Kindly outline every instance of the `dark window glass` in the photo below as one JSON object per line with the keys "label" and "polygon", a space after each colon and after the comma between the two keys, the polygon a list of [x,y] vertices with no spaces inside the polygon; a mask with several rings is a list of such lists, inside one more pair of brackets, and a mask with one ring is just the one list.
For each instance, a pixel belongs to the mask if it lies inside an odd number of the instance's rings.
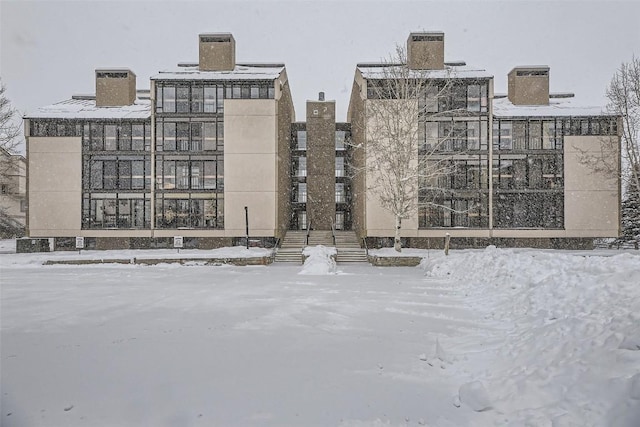
{"label": "dark window glass", "polygon": [[131,123],[122,123],[119,127],[118,137],[118,141],[119,149],[124,151],[128,151],[132,149],[132,127]]}
{"label": "dark window glass", "polygon": [[132,144],[131,149],[135,151],[140,151],[144,150],[144,124],[132,124]]}
{"label": "dark window glass", "polygon": [[216,86],[204,86],[204,113],[211,113],[216,112]]}
{"label": "dark window glass", "polygon": [[176,89],[176,113],[189,113],[189,86],[178,86]]}
{"label": "dark window glass", "polygon": [[163,138],[164,136],[164,142],[163,146],[164,151],[176,151],[176,123],[169,122],[164,124],[164,133]]}
{"label": "dark window glass", "polygon": [[191,86],[191,112],[196,113],[202,113],[204,110],[204,88],[201,86]]}
{"label": "dark window glass", "polygon": [[165,86],[163,90],[163,113],[176,113],[176,88],[172,86]]}

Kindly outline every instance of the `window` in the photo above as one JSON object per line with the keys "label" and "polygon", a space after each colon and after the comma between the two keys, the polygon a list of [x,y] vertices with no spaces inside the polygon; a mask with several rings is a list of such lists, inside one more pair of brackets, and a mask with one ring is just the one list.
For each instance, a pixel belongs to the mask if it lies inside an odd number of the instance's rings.
{"label": "window", "polygon": [[293,191],[293,198],[294,198],[293,202],[302,203],[306,203],[307,201],[307,184],[305,183],[297,183],[297,191]]}
{"label": "window", "polygon": [[190,109],[189,88],[188,86],[176,86],[176,113],[189,113]]}
{"label": "window", "polygon": [[335,176],[338,177],[345,177],[345,161],[344,157],[338,156],[336,157],[335,158]]}
{"label": "window", "polygon": [[162,112],[167,113],[176,113],[176,88],[172,86],[165,86],[162,91]]}
{"label": "window", "polygon": [[101,229],[117,228],[130,229],[139,229],[150,228],[150,201],[147,195],[141,195],[135,198],[128,196],[122,197],[116,194],[85,194],[83,197],[83,214],[82,229]]}
{"label": "window", "polygon": [[204,86],[204,113],[211,113],[216,112],[217,103],[216,98],[216,86]]}
{"label": "window", "polygon": [[301,150],[306,150],[307,148],[307,132],[303,130],[300,130],[296,132],[296,137],[297,145],[296,149]]}
{"label": "window", "polygon": [[335,186],[335,202],[338,203],[346,203],[346,199],[345,186],[343,183],[336,183]]}
{"label": "window", "polygon": [[336,131],[335,134],[335,140],[336,150],[339,151],[345,150],[346,138],[347,132],[345,131]]}
{"label": "window", "polygon": [[157,189],[161,191],[182,190],[223,190],[223,156],[211,156],[192,158],[188,157],[179,159],[171,158],[167,156],[158,156],[156,163],[156,177]]}
{"label": "window", "polygon": [[461,195],[438,193],[431,193],[421,198],[418,210],[418,222],[419,228],[442,227],[458,227],[481,228],[488,226],[488,195],[485,193],[479,193],[471,195]]}
{"label": "window", "polygon": [[220,229],[224,227],[224,206],[222,194],[210,195],[191,194],[186,198],[167,198],[160,195],[156,200],[156,227],[161,228],[181,228]]}
{"label": "window", "polygon": [[[191,91],[191,112],[196,113],[200,113],[204,112],[204,86],[192,86]],[[215,100],[214,103],[215,106]]]}
{"label": "window", "polygon": [[148,157],[138,156],[86,156],[83,165],[83,189],[88,190],[141,190],[150,188],[150,162]]}
{"label": "window", "polygon": [[307,175],[307,158],[304,156],[297,156],[297,157],[293,159],[294,173],[293,175],[296,177],[306,177]]}

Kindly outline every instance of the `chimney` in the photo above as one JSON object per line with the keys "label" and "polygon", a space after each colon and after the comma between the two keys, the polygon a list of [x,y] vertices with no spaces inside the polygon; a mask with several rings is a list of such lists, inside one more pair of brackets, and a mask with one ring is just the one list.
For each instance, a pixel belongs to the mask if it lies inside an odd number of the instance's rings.
{"label": "chimney", "polygon": [[519,66],[512,69],[508,75],[508,99],[515,105],[549,105],[549,66]]}
{"label": "chimney", "polygon": [[325,101],[325,93],[323,92],[319,92],[319,101]]}
{"label": "chimney", "polygon": [[415,32],[411,33],[407,41],[407,64],[409,68],[415,70],[440,70],[444,69],[444,32]]}
{"label": "chimney", "polygon": [[235,52],[235,41],[232,34],[228,33],[209,33],[199,35],[199,69],[202,71],[233,71],[236,65]]}
{"label": "chimney", "polygon": [[136,76],[131,70],[125,69],[95,69],[96,83],[96,106],[101,107],[106,107],[132,105],[136,99]]}

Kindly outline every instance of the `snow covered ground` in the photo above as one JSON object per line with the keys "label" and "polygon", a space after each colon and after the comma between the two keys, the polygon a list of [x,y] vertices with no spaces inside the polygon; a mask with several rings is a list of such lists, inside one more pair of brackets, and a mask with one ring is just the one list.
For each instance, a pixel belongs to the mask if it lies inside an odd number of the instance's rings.
{"label": "snow covered ground", "polygon": [[316,251],[307,266],[273,265],[264,267],[141,265],[41,266],[44,255],[0,254],[1,426],[8,426],[411,426],[640,426],[640,254],[636,252],[572,252],[528,250],[502,250],[491,247],[484,250],[452,251],[449,257],[432,250],[418,268],[396,268],[333,264],[316,259],[328,251]]}

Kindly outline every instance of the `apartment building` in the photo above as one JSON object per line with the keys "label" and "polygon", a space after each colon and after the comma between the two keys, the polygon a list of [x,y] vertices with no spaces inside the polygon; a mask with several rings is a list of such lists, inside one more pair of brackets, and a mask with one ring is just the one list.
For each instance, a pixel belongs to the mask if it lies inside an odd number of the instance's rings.
{"label": "apartment building", "polygon": [[[611,151],[603,154],[619,163],[619,118],[604,113],[602,107],[580,107],[572,94],[549,92],[549,66],[517,66],[508,74],[508,95],[493,93],[494,76],[479,68],[444,60],[444,33],[411,33],[407,42],[407,58],[405,64],[363,63],[357,65],[348,119],[351,123],[354,145],[365,148],[376,137],[369,132],[377,126],[369,112],[376,107],[375,103],[404,102],[376,89],[389,84],[388,67],[406,67],[414,78],[429,80],[429,84],[418,102],[421,106],[412,121],[416,129],[415,157],[426,168],[436,163],[443,172],[429,175],[430,182],[416,182],[415,214],[403,219],[401,232],[406,245],[414,247],[438,247],[449,234],[456,246],[479,246],[489,244],[552,247],[590,247],[594,238],[619,236],[620,228],[620,182],[618,173],[606,174],[597,171],[584,160],[604,147]],[[375,172],[366,164],[372,160],[365,151],[355,155],[357,166],[366,172],[354,180],[354,226],[359,235],[369,239],[369,245],[385,244],[394,233],[395,220],[390,211],[382,207],[377,193]]]}
{"label": "apartment building", "polygon": [[[494,94],[494,75],[480,68],[445,60],[444,33],[424,32],[409,35],[405,63],[358,63],[346,122],[336,122],[334,101],[319,99],[307,101],[305,121],[296,121],[285,64],[237,62],[235,39],[228,33],[199,34],[199,62],[181,64],[151,77],[149,91],[136,90],[136,76],[130,69],[95,69],[96,95],[80,95],[26,115],[28,202],[27,229],[31,238],[54,238],[56,248],[72,248],[76,237],[84,237],[87,248],[126,248],[171,247],[175,236],[182,236],[187,247],[208,248],[245,242],[247,219],[253,244],[274,245],[291,229],[353,230],[371,246],[387,244],[395,232],[394,216],[381,206],[367,149],[372,147],[373,118],[367,113],[375,103],[405,102],[383,93],[388,67],[401,67],[429,83],[416,100],[420,113],[410,120],[416,135],[414,158],[416,162],[446,164],[446,172],[416,184],[415,209],[402,223],[401,232],[406,246],[437,247],[448,233],[459,246],[494,244],[554,247],[589,247],[593,238],[618,236],[620,227],[620,183],[618,177],[599,175],[583,161],[585,154],[598,150],[605,139],[619,145],[618,118],[604,114],[601,108],[582,108],[571,94],[549,92],[549,67],[541,66],[515,67],[508,77],[508,95]],[[606,154],[619,162],[619,149]]]}
{"label": "apartment building", "polygon": [[28,156],[29,200],[28,231],[30,237],[55,238],[57,248],[72,247],[75,236],[85,237],[85,246],[99,248],[171,247],[175,236],[182,236],[186,247],[208,248],[234,244],[236,240],[245,236],[247,211],[252,238],[267,245],[284,235],[289,225],[289,143],[294,114],[285,64],[236,63],[235,42],[232,34],[199,34],[199,62],[185,63],[151,77],[150,92],[136,91],[136,75],[128,69],[96,69],[96,96],[80,96],[43,108],[25,117]]}

